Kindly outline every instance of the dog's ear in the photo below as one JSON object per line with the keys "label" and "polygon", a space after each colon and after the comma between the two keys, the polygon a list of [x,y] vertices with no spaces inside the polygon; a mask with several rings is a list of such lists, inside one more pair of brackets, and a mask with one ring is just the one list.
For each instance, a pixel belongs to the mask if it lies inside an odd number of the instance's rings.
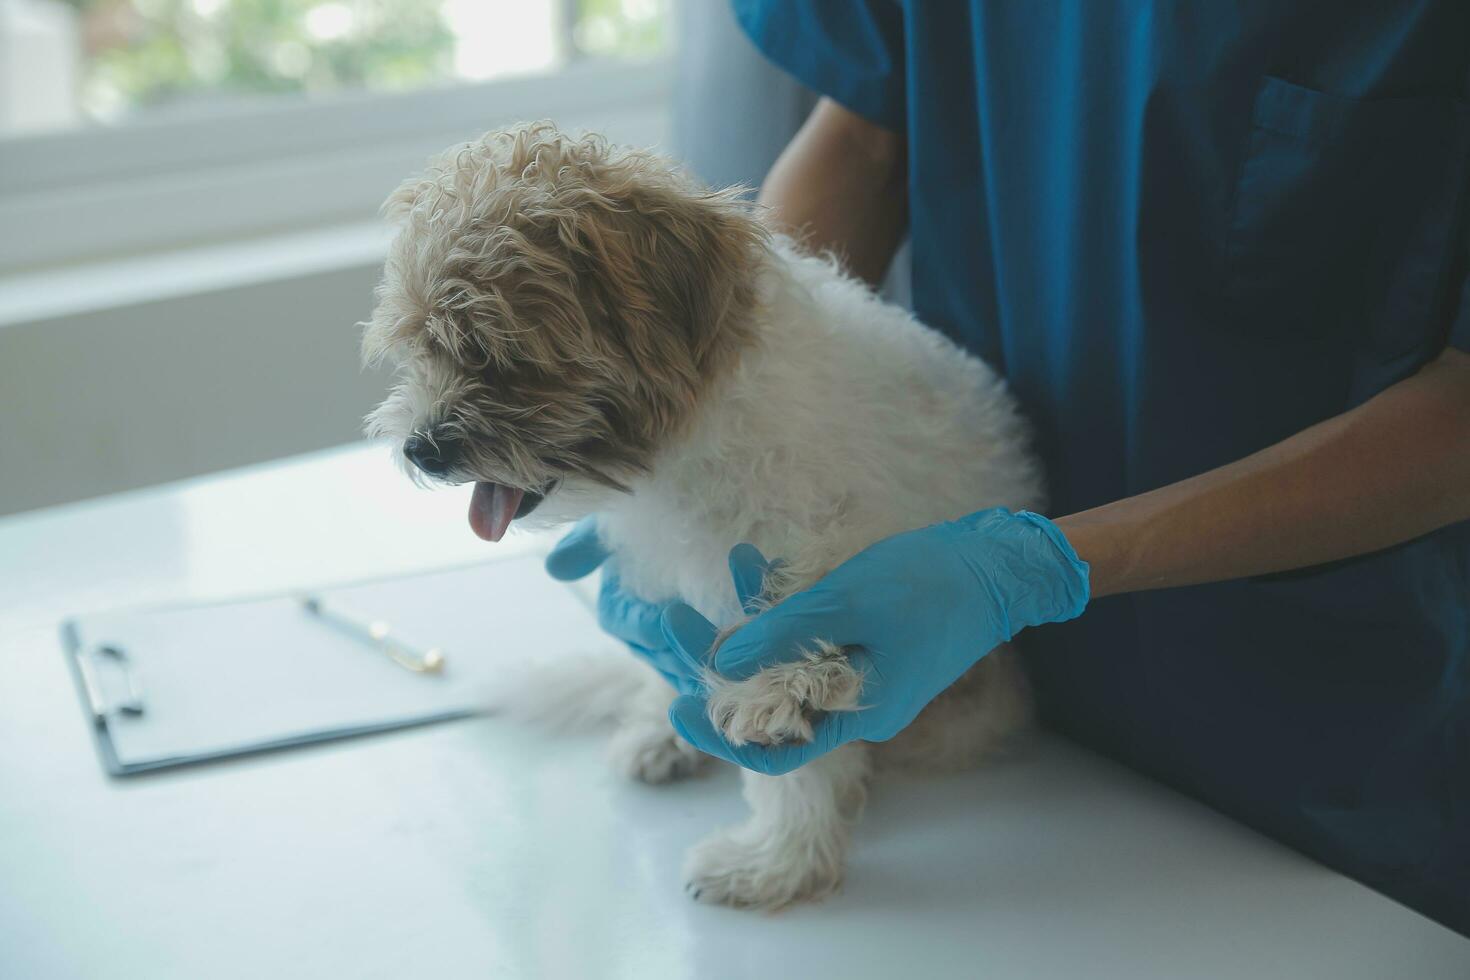
{"label": "dog's ear", "polygon": [[743,316],[752,305],[755,270],[769,237],[741,188],[702,192],[693,183],[662,178],[630,181],[577,215],[576,234],[592,266],[581,279],[585,299],[640,366],[689,371],[684,387],[714,373],[721,353],[739,345]]}
{"label": "dog's ear", "polygon": [[664,311],[674,319],[669,325],[682,332],[701,367],[718,354],[733,325],[751,305],[755,265],[767,241],[767,231],[756,219],[741,187],[690,197],[676,197],[671,201],[657,201],[647,213],[654,229],[650,253],[646,256],[645,274],[668,303]]}
{"label": "dog's ear", "polygon": [[[769,248],[769,236],[740,187],[711,192],[672,168],[666,160],[638,151],[619,154],[596,139],[557,145],[557,176],[549,208],[528,210],[527,235],[543,244],[538,254],[563,263],[564,276],[538,276],[525,286],[542,293],[556,280],[567,290],[554,301],[537,303],[542,337],[578,339],[569,348],[540,359],[565,363],[569,356],[594,369],[610,447],[648,447],[688,416],[706,386],[748,341],[758,270]],[[554,316],[568,317],[566,325],[545,331]]]}

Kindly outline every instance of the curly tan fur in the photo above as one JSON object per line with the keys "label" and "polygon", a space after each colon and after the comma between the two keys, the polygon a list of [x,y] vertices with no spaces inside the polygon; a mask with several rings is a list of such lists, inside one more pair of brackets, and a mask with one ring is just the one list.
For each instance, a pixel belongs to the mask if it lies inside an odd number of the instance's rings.
{"label": "curly tan fur", "polygon": [[391,357],[400,367],[400,384],[368,420],[371,433],[400,439],[416,429],[454,434],[470,449],[458,479],[478,479],[531,489],[566,476],[581,476],[615,487],[648,468],[651,455],[691,415],[700,393],[739,349],[753,296],[754,271],[769,247],[766,233],[736,190],[710,192],[652,153],[614,148],[598,136],[567,137],[549,124],[537,122],[450,149],[392,193],[383,210],[399,224],[362,344],[369,364]]}

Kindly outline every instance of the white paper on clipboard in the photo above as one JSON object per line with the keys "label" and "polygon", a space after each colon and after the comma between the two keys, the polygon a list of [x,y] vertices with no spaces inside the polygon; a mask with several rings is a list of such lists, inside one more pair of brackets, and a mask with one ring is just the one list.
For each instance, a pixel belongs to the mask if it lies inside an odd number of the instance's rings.
{"label": "white paper on clipboard", "polygon": [[[549,578],[538,555],[531,555],[435,572],[313,590],[334,608],[390,623],[395,636],[445,651],[443,672],[419,675],[403,669],[371,644],[322,622],[304,609],[299,593],[193,605],[168,606],[84,615],[69,620],[62,631],[74,666],[90,667],[105,706],[119,704],[120,670],[129,672],[143,706],[141,714],[108,709],[96,728],[105,768],[120,775],[457,718],[482,711],[504,670],[516,661],[598,650],[621,654],[597,626],[586,583],[570,585]],[[95,656],[103,646],[125,653],[114,670],[110,658]],[[91,713],[81,672],[77,674],[86,709]]]}

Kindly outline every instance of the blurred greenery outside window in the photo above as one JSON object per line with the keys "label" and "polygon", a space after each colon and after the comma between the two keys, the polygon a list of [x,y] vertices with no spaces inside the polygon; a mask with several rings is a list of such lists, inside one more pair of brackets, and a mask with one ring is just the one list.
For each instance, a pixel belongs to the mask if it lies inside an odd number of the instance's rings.
{"label": "blurred greenery outside window", "polygon": [[64,109],[25,128],[47,128],[89,122],[123,122],[133,115],[189,115],[257,102],[263,97],[365,91],[391,92],[555,71],[572,62],[593,59],[646,59],[663,53],[669,37],[669,0],[0,0],[54,8],[71,26],[76,57],[61,70],[72,90],[65,98],[49,100]]}

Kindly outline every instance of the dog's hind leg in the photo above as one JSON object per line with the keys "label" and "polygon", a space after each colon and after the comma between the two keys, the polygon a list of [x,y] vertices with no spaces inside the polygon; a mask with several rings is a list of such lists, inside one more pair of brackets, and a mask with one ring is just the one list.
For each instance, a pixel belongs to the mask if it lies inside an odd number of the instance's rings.
{"label": "dog's hind leg", "polygon": [[650,672],[649,680],[631,697],[620,715],[609,748],[609,757],[615,769],[630,778],[650,784],[660,784],[675,781],[696,774],[707,758],[678,736],[668,720],[668,707],[675,693],[663,680]]}
{"label": "dog's hind leg", "polygon": [[835,891],[841,884],[851,829],[863,806],[869,765],[867,746],[853,742],[789,774],[775,777],[743,772],[744,795],[753,812],[745,823],[721,832],[693,846],[686,859],[686,887],[694,899],[708,903],[772,910],[800,901],[819,899]]}
{"label": "dog's hind leg", "polygon": [[511,716],[558,730],[575,730],[604,725],[614,726],[608,755],[615,770],[629,777],[650,784],[667,783],[696,773],[707,758],[677,736],[666,714],[675,692],[652,668],[624,651],[605,652],[520,665],[502,677],[504,685],[493,705]]}

